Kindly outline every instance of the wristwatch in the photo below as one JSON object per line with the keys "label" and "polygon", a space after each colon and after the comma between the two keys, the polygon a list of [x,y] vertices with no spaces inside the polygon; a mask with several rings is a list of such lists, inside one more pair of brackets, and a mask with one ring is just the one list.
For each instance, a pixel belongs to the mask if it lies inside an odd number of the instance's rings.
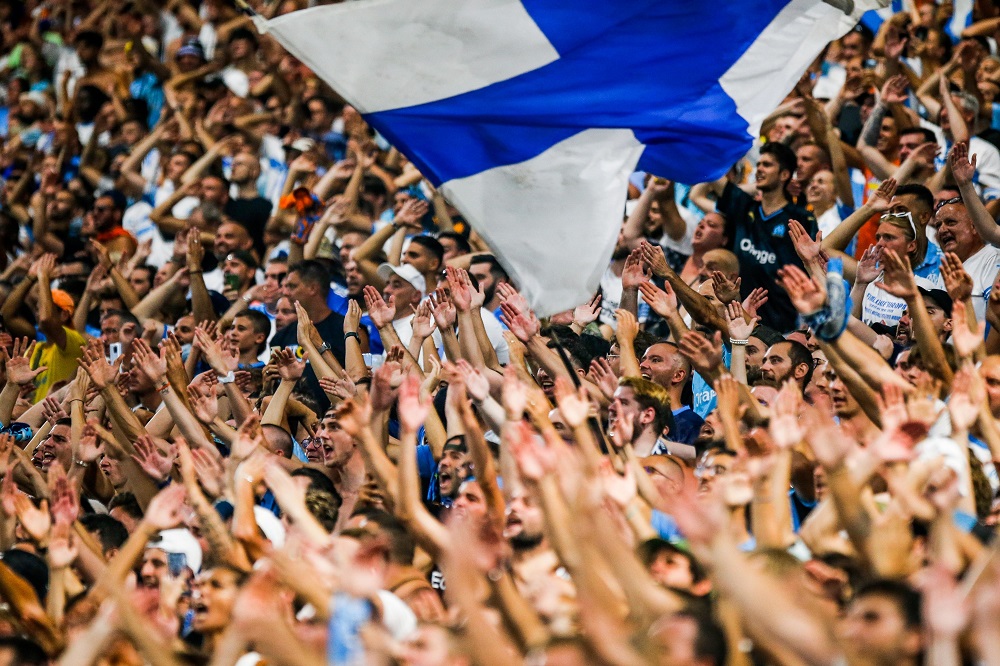
{"label": "wristwatch", "polygon": [[321,355],[331,350],[331,346],[327,342],[323,342],[317,349],[317,352]]}

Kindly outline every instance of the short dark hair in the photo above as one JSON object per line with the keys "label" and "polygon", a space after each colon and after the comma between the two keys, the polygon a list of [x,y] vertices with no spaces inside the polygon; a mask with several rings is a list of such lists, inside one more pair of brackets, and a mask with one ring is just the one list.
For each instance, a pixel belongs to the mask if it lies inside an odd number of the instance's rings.
{"label": "short dark hair", "polygon": [[437,239],[432,236],[423,234],[412,237],[410,242],[420,245],[432,253],[438,260],[439,264],[443,264],[445,251],[443,246]]}
{"label": "short dark hair", "polygon": [[74,44],[89,46],[99,50],[103,48],[104,38],[99,31],[86,30],[78,33],[74,40]]}
{"label": "short dark hair", "polygon": [[[921,127],[908,127],[910,128],[905,128],[899,131],[899,137],[912,134],[920,134],[926,143],[936,143],[937,140],[935,134],[929,129]],[[924,187],[921,184],[920,187]]]}
{"label": "short dark hair", "polygon": [[[271,321],[269,317],[261,311],[254,309],[249,309],[240,312],[234,316],[234,320],[239,317],[250,319],[254,334],[263,334],[269,336],[271,329]],[[267,340],[265,336],[265,340],[258,345],[258,353],[261,353],[266,346]]]}
{"label": "short dark hair", "polygon": [[377,524],[381,532],[389,538],[389,561],[395,564],[406,566],[412,565],[416,547],[416,543],[412,534],[400,520],[391,514],[381,510],[371,510],[364,513],[367,519]]}
{"label": "short dark hair", "polygon": [[909,585],[901,581],[885,579],[877,579],[868,582],[859,587],[854,596],[851,603],[868,596],[876,596],[890,599],[895,603],[908,629],[918,628],[922,625],[921,598],[919,592]]}
{"label": "short dark hair", "polygon": [[128,310],[115,310],[108,310],[102,319],[105,319],[112,316],[117,316],[122,324],[129,323],[133,324],[138,327],[141,326],[138,318]]}
{"label": "short dark hair", "polygon": [[37,643],[30,639],[20,636],[4,636],[0,638],[0,650],[9,649],[13,651],[13,657],[10,661],[11,666],[47,666],[50,661],[43,648]]}
{"label": "short dark hair", "polygon": [[486,254],[480,254],[473,257],[470,262],[470,266],[474,264],[484,263],[489,264],[491,276],[497,281],[501,280],[510,281],[509,275],[499,262],[494,256]]}
{"label": "short dark hair", "polygon": [[915,196],[920,203],[926,206],[928,212],[933,211],[934,205],[934,194],[925,186],[918,183],[899,185],[896,189],[894,196],[911,195]]}
{"label": "short dark hair", "polygon": [[[785,339],[783,342],[789,344],[789,358],[793,369],[799,365],[805,364],[808,369],[803,381],[803,385],[809,385],[814,368],[812,354],[806,346],[794,340]],[[782,342],[776,343],[781,344]]]}
{"label": "short dark hair", "polygon": [[326,297],[329,293],[331,281],[330,273],[323,264],[315,260],[304,260],[289,266],[288,273],[297,273],[303,282],[309,283],[320,286],[322,296]]}
{"label": "short dark hair", "polygon": [[439,240],[445,238],[451,239],[459,250],[464,254],[470,253],[472,249],[466,237],[459,233],[454,231],[444,231],[439,233],[437,237]]}
{"label": "short dark hair", "polygon": [[144,513],[135,495],[131,492],[125,492],[114,495],[108,505],[109,512],[120,507],[127,515],[138,520],[143,518]]}
{"label": "short dark hair", "polygon": [[129,534],[122,522],[107,514],[88,514],[80,518],[81,525],[89,532],[96,533],[101,543],[102,550],[105,555],[112,550],[120,548],[129,539]]}
{"label": "short dark hair", "polygon": [[293,451],[293,443],[292,436],[281,426],[274,424],[263,424],[261,429],[269,446],[273,449],[272,453],[283,453],[286,458],[291,458]]}
{"label": "short dark hair", "polygon": [[760,150],[760,155],[772,155],[778,163],[780,170],[789,172],[789,177],[781,184],[784,188],[794,175],[797,167],[797,157],[794,151],[786,145],[776,142],[770,142],[765,144]]}
{"label": "short dark hair", "polygon": [[301,467],[291,472],[291,476],[302,476],[310,479],[309,489],[313,489],[329,493],[333,495],[338,495],[333,482],[324,474],[318,470],[306,467]]}

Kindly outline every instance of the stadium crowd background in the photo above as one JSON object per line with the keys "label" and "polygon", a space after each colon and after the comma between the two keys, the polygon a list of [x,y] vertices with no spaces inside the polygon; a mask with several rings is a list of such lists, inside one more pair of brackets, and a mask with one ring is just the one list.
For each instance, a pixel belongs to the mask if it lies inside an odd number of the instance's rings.
{"label": "stadium crowd background", "polygon": [[[873,32],[861,24],[825,50],[763,127],[754,148],[717,183],[683,184],[634,173],[618,241],[597,295],[574,309],[539,321],[488,246],[414,166],[314,75],[225,0],[4,0],[0,13],[0,662],[12,664],[413,665],[514,664],[1000,664],[1000,566],[994,560],[1000,486],[1000,150],[1000,11],[989,1],[976,2],[971,26],[953,35],[950,4],[912,1]],[[304,8],[305,0],[250,2],[266,18]]]}

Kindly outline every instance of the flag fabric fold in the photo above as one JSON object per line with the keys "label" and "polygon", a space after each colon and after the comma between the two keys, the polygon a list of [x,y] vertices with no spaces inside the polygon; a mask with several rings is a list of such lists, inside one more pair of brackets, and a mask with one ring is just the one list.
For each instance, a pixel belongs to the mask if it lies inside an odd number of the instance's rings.
{"label": "flag fabric fold", "polygon": [[760,126],[826,44],[852,28],[864,12],[883,5],[879,0],[855,0],[850,14],[823,0],[742,0],[738,3],[580,0],[365,0],[302,10],[257,23],[337,91],[444,192],[488,242],[539,314],[550,314],[581,304],[596,290],[619,233],[629,174],[638,169],[690,184],[718,177],[746,152]]}

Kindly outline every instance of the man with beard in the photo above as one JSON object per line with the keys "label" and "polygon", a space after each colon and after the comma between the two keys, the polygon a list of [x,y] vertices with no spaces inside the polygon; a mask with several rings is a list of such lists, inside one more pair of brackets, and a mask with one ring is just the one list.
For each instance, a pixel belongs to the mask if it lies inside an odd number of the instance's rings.
{"label": "man with beard", "polygon": [[443,267],[444,248],[438,240],[428,235],[417,235],[410,239],[401,257],[401,263],[410,265],[417,269],[423,276],[426,284],[426,293],[433,291],[437,286],[439,276]]}
{"label": "man with beard", "polygon": [[[621,379],[614,395],[614,401],[609,409],[609,429],[613,430],[621,425],[617,422],[623,417],[631,416],[633,424],[631,442],[637,456],[643,457],[658,453],[667,453],[668,443],[661,440],[661,436],[671,433],[674,428],[669,395],[663,387],[651,381],[639,378],[626,377]],[[684,449],[690,449],[684,445],[679,445]]]}
{"label": "man with beard", "polygon": [[71,234],[71,224],[80,216],[80,205],[75,195],[67,189],[56,188],[54,192],[45,187],[46,182],[43,177],[43,186],[32,197],[32,209],[35,215],[33,222],[33,230],[36,244],[63,257],[71,257],[84,248],[78,234]]}
{"label": "man with beard", "polygon": [[803,390],[810,380],[813,369],[812,355],[806,347],[800,343],[792,340],[784,340],[773,345],[767,350],[761,365],[761,377],[773,386],[781,386],[786,380],[791,379]]}
{"label": "man with beard", "polygon": [[131,257],[136,250],[138,245],[135,237],[122,227],[122,216],[126,207],[125,197],[119,192],[112,191],[101,195],[97,198],[90,213],[85,217],[82,232],[83,236],[94,240],[102,245],[107,249],[112,262],[117,262],[123,257]]}
{"label": "man with beard", "polygon": [[473,258],[469,267],[469,274],[477,280],[479,284],[483,286],[485,298],[483,308],[493,313],[499,319],[501,300],[496,290],[500,283],[510,284],[510,277],[494,256],[483,254]]}

